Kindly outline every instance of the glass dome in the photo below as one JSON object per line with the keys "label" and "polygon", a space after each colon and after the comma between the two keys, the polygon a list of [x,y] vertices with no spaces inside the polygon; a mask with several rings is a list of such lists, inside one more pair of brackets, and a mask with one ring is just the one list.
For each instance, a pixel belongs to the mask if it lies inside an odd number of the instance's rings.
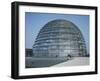
{"label": "glass dome", "polygon": [[42,30],[41,28],[35,40],[35,42],[33,46],[33,56],[38,57],[67,57],[69,55],[75,57],[79,56],[83,56],[87,55],[86,47],[84,39],[82,34],[78,27],[76,25],[69,21],[61,19],[59,19],[51,21],[44,25],[44,27],[42,27]]}

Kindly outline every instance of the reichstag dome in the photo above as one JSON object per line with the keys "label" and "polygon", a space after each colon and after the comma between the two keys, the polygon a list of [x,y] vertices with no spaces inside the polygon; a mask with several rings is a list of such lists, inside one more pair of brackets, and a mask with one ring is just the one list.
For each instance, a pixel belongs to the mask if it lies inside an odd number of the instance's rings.
{"label": "reichstag dome", "polygon": [[53,20],[44,25],[44,27],[42,27],[42,30],[41,28],[35,40],[35,42],[33,46],[33,56],[36,57],[67,57],[69,55],[73,57],[82,56],[86,56],[87,54],[86,46],[84,38],[81,32],[77,26],[71,22],[66,20],[60,19],[56,19],[58,20]]}

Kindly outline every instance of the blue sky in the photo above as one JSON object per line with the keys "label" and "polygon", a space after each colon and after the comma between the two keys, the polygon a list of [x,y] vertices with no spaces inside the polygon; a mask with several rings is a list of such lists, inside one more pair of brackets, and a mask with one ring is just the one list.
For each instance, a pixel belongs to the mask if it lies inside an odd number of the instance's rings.
{"label": "blue sky", "polygon": [[89,50],[89,16],[87,15],[79,15],[65,14],[57,14],[43,13],[37,13],[29,12],[25,12],[25,48],[32,48],[33,45],[36,37],[39,31],[44,25],[50,21],[57,19],[63,19],[73,22],[81,31],[84,37],[86,44],[88,52]]}

